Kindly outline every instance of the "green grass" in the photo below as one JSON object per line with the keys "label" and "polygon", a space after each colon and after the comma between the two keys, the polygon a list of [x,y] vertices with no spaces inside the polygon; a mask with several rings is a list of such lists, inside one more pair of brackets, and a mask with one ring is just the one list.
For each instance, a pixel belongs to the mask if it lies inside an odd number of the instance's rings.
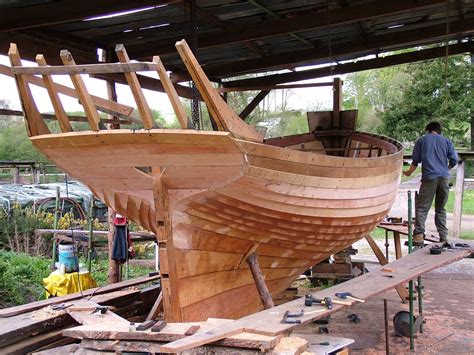
{"label": "green grass", "polygon": [[463,231],[465,232],[461,232],[461,239],[472,240],[474,240],[474,231]]}
{"label": "green grass", "polygon": [[[474,215],[474,190],[464,190],[463,199],[463,214],[472,215]],[[446,205],[446,209],[448,213],[452,213],[454,208],[454,199],[455,195],[454,191],[450,191],[449,193],[449,197]]]}

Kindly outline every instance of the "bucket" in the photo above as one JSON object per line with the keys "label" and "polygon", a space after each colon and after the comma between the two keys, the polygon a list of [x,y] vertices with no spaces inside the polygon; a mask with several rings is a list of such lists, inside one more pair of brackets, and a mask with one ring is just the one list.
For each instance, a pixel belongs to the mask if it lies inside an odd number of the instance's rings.
{"label": "bucket", "polygon": [[61,243],[58,245],[59,265],[63,264],[67,273],[75,272],[79,271],[79,264],[75,247],[74,243]]}

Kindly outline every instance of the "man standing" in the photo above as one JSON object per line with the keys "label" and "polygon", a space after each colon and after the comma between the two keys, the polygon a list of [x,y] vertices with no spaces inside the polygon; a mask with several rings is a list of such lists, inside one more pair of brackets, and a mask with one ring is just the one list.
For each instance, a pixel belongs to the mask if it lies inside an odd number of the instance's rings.
{"label": "man standing", "polygon": [[430,122],[426,127],[427,134],[420,138],[416,141],[412,155],[412,163],[408,170],[402,173],[406,176],[410,176],[415,170],[419,163],[422,163],[422,176],[420,189],[415,204],[415,226],[413,240],[413,245],[422,246],[425,230],[425,224],[427,216],[434,199],[435,199],[435,224],[441,241],[446,242],[447,238],[448,230],[446,226],[446,214],[445,205],[447,201],[449,193],[449,187],[448,182],[449,174],[449,170],[456,166],[458,158],[452,142],[441,134],[441,126],[439,122]]}

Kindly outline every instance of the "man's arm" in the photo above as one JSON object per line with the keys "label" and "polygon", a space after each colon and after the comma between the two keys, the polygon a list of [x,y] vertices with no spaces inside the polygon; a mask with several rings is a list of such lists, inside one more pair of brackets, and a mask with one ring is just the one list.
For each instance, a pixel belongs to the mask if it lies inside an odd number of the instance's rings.
{"label": "man's arm", "polygon": [[421,160],[420,145],[421,139],[418,139],[415,143],[414,148],[412,154],[412,163],[407,171],[403,171],[403,175],[408,176],[410,176],[416,169]]}
{"label": "man's arm", "polygon": [[453,142],[449,141],[448,150],[448,156],[447,154],[448,162],[449,162],[448,165],[449,169],[451,169],[455,167],[457,165],[458,161],[458,156],[454,148]]}

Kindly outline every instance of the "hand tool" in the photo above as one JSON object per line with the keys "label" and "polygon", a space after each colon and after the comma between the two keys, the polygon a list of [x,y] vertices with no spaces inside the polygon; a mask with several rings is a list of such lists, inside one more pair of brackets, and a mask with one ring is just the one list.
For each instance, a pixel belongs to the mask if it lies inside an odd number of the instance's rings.
{"label": "hand tool", "polygon": [[290,313],[290,311],[286,311],[281,322],[281,323],[286,324],[300,324],[302,320],[298,319],[294,319],[300,317],[302,317],[304,314],[304,310],[299,311],[301,312],[294,313]]}
{"label": "hand tool", "polygon": [[68,308],[74,305],[72,303],[67,305],[64,303],[60,303],[62,304],[57,304],[52,306],[51,308],[54,310],[63,310]]}
{"label": "hand tool", "polygon": [[328,309],[332,309],[334,303],[335,304],[344,305],[349,306],[353,304],[350,302],[346,302],[342,301],[334,300],[328,297],[325,297],[323,301],[323,299],[318,299],[311,295],[312,294],[307,294],[305,297],[305,306],[311,306],[314,304],[312,303],[317,303],[325,305]]}
{"label": "hand tool", "polygon": [[338,292],[334,294],[336,295],[334,296],[344,299],[350,299],[363,303],[366,301],[364,300],[353,296],[352,293],[348,292]]}
{"label": "hand tool", "polygon": [[350,320],[350,322],[357,323],[361,322],[360,321],[360,317],[359,319],[358,315],[353,313],[354,314],[351,314],[347,316]]}

